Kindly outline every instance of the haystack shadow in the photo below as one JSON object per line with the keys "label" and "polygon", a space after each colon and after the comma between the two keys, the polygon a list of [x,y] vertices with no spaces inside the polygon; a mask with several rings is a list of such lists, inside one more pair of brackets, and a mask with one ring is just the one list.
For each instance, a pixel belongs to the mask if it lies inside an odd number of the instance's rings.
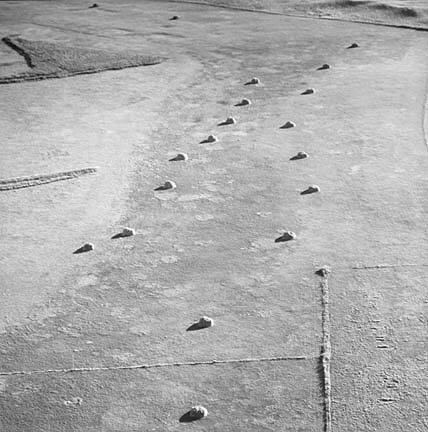
{"label": "haystack shadow", "polygon": [[307,189],[300,192],[300,195],[306,195],[316,193],[317,191],[310,188]]}
{"label": "haystack shadow", "polygon": [[191,411],[188,411],[180,417],[179,422],[182,423],[188,423],[193,422],[199,419],[195,418],[191,415]]}
{"label": "haystack shadow", "polygon": [[185,330],[188,331],[196,331],[201,330],[207,327],[202,325],[198,322],[196,322],[192,324]]}
{"label": "haystack shadow", "polygon": [[79,254],[88,252],[92,250],[93,249],[88,248],[85,244],[84,246],[82,246],[73,252],[73,254]]}
{"label": "haystack shadow", "polygon": [[111,239],[115,239],[127,237],[128,236],[124,235],[121,231],[120,233],[118,233],[112,236]]}

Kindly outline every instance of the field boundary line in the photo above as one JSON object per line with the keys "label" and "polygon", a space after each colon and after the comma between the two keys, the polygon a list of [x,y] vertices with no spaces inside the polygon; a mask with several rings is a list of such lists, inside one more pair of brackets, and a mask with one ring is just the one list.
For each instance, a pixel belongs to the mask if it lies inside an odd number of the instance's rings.
{"label": "field boundary line", "polygon": [[320,360],[322,371],[322,382],[324,401],[324,432],[331,432],[332,430],[331,381],[330,365],[331,363],[331,327],[330,318],[329,295],[329,290],[328,277],[324,276],[320,284],[322,307],[322,342]]}
{"label": "field boundary line", "polygon": [[425,145],[425,146],[428,151],[428,74],[427,77],[425,84],[425,98],[422,115],[422,130],[423,138]]}
{"label": "field boundary line", "polygon": [[383,269],[393,268],[412,267],[424,267],[428,266],[428,263],[410,263],[406,264],[384,264],[370,265],[366,265],[354,266],[350,268],[353,270],[362,270]]}
{"label": "field boundary line", "polygon": [[316,356],[280,356],[282,357],[249,358],[197,361],[164,363],[142,364],[133,365],[113,366],[90,367],[74,368],[54,369],[19,371],[0,372],[0,376],[27,375],[61,373],[78,373],[102,371],[108,371],[131,370],[144,369],[165,368],[187,366],[212,365],[223,364],[254,363],[269,362],[292,361],[313,360],[317,358]]}

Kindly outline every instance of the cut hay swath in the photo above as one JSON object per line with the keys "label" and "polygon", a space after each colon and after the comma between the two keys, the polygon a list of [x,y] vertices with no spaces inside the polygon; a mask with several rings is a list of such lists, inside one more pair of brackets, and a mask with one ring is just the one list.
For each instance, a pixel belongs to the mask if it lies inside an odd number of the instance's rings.
{"label": "cut hay swath", "polygon": [[55,182],[60,181],[67,180],[79,177],[85,175],[94,173],[98,170],[94,166],[89,168],[59,172],[58,173],[46,174],[23,177],[19,177],[7,179],[0,179],[0,191],[5,191],[24,188]]}

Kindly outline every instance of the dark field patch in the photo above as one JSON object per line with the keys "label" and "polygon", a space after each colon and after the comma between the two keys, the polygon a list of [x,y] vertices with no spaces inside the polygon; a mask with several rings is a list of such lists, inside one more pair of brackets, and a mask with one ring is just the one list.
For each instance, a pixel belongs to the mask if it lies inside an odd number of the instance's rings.
{"label": "dark field patch", "polygon": [[75,75],[95,73],[107,70],[117,70],[125,68],[152,65],[160,63],[163,60],[159,57],[139,54],[134,51],[129,51],[113,52],[104,50],[74,47],[43,41],[32,41],[16,37],[4,37],[2,40],[4,43],[24,57],[27,64],[30,69],[29,71],[10,76],[0,76],[0,84],[5,84],[17,82],[39,80],[53,78],[61,78]]}

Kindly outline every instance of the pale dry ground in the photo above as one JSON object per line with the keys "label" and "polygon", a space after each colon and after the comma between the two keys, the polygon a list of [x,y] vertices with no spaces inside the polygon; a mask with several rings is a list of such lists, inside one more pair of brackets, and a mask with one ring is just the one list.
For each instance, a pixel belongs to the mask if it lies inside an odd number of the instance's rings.
{"label": "pale dry ground", "polygon": [[[0,86],[2,144],[0,162],[1,178],[65,171],[98,165],[97,174],[63,182],[1,193],[2,274],[0,355],[3,374],[0,378],[1,429],[7,431],[237,431],[323,431],[322,381],[316,366],[321,344],[320,278],[313,271],[323,263],[334,269],[329,281],[331,307],[333,431],[423,430],[424,385],[422,329],[425,270],[428,154],[423,130],[428,42],[424,33],[214,9],[202,6],[144,2],[103,2],[102,8],[87,11],[87,3],[33,3],[25,5],[3,4],[2,36],[20,33],[24,38],[119,50],[125,47],[170,57],[164,64],[71,78]],[[304,356],[308,359],[173,367],[156,369],[6,375],[10,372],[76,368],[125,367],[138,364],[278,357]],[[207,406],[209,418],[196,424],[179,424],[178,418],[194,403]],[[184,330],[204,313],[215,319],[215,327],[197,332]],[[296,231],[298,239],[290,244],[273,243],[283,230]],[[137,229],[137,237],[109,240],[124,225]],[[175,191],[156,194],[153,189],[169,178],[179,185]],[[75,256],[71,253],[87,240],[95,244],[95,251]],[[321,193],[302,197],[298,193],[312,183],[321,186]],[[179,150],[190,155],[187,163],[167,162]],[[238,125],[217,128],[216,124],[232,114]],[[198,144],[211,132],[220,138],[218,144]],[[261,77],[262,85],[255,87],[241,85],[253,76]],[[15,69],[26,70],[15,53],[8,54]],[[288,161],[299,150],[311,154],[307,160]],[[253,101],[250,107],[232,107],[245,96]],[[297,122],[293,130],[278,129],[287,119]],[[353,269],[387,263],[398,268]],[[329,71],[314,71],[326,61],[333,66]],[[314,95],[300,96],[308,86],[317,89]],[[81,405],[63,403],[80,396]],[[345,50],[355,40],[362,48]],[[170,23],[169,17],[176,14],[182,18]]]}

